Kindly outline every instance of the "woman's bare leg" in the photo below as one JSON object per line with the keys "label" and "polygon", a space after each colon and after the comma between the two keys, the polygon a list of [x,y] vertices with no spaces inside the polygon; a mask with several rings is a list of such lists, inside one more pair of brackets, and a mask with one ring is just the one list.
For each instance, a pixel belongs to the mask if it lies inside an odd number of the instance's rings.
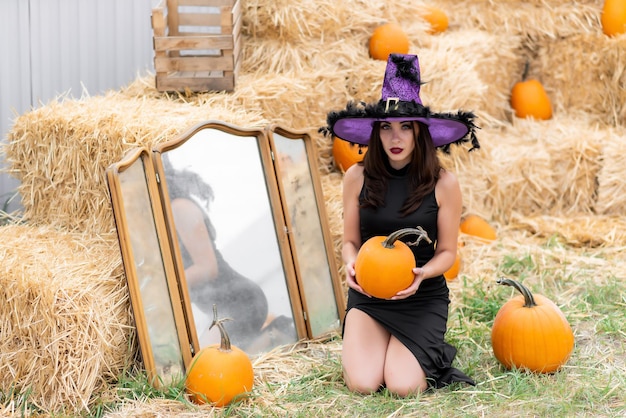
{"label": "woman's bare leg", "polygon": [[365,394],[376,392],[384,382],[384,371],[390,335],[380,324],[358,308],[353,308],[346,313],[342,352],[342,361],[344,377],[346,384],[351,391]]}
{"label": "woman's bare leg", "polygon": [[399,340],[392,336],[389,341],[385,362],[384,373],[384,379],[387,389],[391,392],[403,397],[409,395],[423,391],[428,388],[425,374],[421,366],[411,351],[403,344]]}

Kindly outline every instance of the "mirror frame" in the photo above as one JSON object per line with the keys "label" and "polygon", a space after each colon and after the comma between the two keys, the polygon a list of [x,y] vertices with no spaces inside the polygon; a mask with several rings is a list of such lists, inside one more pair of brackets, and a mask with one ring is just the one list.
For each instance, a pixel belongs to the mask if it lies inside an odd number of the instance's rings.
{"label": "mirror frame", "polygon": [[255,138],[258,149],[265,178],[274,226],[286,283],[285,283],[298,339],[309,337],[304,312],[301,303],[301,291],[298,283],[285,223],[279,191],[270,148],[264,129],[243,128],[220,121],[211,120],[194,126],[180,136],[156,145],[152,149],[153,158],[159,184],[160,197],[165,215],[169,241],[174,260],[175,268],[182,294],[185,301],[185,310],[195,352],[201,349],[191,307],[191,303],[184,271],[184,265],[174,223],[174,218],[170,202],[168,188],[161,155],[169,151],[180,147],[202,130],[209,129],[218,130],[234,136]]}
{"label": "mirror frame", "polygon": [[[137,331],[142,358],[150,383],[157,387],[170,380],[184,376],[193,356],[188,326],[183,309],[182,301],[176,278],[165,221],[156,181],[156,175],[149,151],[144,148],[135,148],[126,152],[122,160],[109,166],[106,172],[125,274],[129,288],[130,300]],[[183,367],[182,376],[174,375],[158,376],[158,366],[155,360],[155,354],[148,330],[148,323],[137,270],[135,255],[133,250],[130,223],[127,214],[120,176],[131,167],[142,162],[144,176],[148,193],[150,209],[152,214],[155,228],[155,234],[160,248],[154,250],[159,251],[162,263],[164,276],[169,294],[174,322],[181,351]]]}
{"label": "mirror frame", "polygon": [[[315,203],[319,220],[324,247],[324,252],[327,262],[340,325],[340,329],[345,315],[346,301],[336,262],[324,199],[322,185],[319,179],[319,167],[317,161],[318,152],[309,134],[305,131],[289,130],[275,124],[266,127],[266,131],[272,152],[276,179],[282,179],[280,159],[276,159],[279,150],[274,138],[274,134],[293,140],[299,140],[303,142],[313,189]],[[302,290],[302,301],[307,317],[307,330],[309,338],[316,338],[332,332],[332,329],[317,335],[312,330],[313,318],[308,307],[304,283],[307,279],[301,271],[298,256],[297,242],[293,233],[288,233],[296,274]],[[285,185],[279,180],[278,183],[284,215],[291,213],[288,200],[288,194],[285,189]],[[295,231],[289,215],[284,217],[288,231]],[[304,258],[307,254],[301,254]]]}

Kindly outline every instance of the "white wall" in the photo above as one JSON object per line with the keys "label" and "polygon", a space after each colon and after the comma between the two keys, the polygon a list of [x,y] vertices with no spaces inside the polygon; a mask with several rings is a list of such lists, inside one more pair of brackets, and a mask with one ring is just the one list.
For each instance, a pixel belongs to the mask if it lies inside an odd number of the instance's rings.
{"label": "white wall", "polygon": [[[153,72],[152,31],[150,21],[151,9],[161,0],[0,0],[0,139],[5,142],[15,117],[65,94],[73,98],[80,98],[85,90],[91,96],[127,85],[136,78]],[[2,172],[0,176],[0,210],[18,184],[15,179]],[[10,204],[9,210],[19,209],[19,202]],[[0,167],[5,168],[4,156],[1,157]]]}

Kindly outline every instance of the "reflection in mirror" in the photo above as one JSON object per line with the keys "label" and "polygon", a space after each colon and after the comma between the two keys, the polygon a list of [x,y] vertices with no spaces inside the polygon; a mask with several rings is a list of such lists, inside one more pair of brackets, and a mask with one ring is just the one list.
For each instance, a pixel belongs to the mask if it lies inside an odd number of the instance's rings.
{"label": "reflection in mirror", "polygon": [[107,173],[114,213],[131,300],[143,361],[150,379],[154,385],[168,384],[181,378],[185,372],[185,367],[191,359],[191,351],[180,298],[177,288],[173,266],[157,189],[154,170],[148,151],[144,149],[137,149],[129,152],[122,161],[109,167]]}
{"label": "reflection in mirror", "polygon": [[262,131],[250,131],[210,121],[193,129],[181,138],[162,144],[153,150],[158,170],[166,180],[161,185],[167,215],[173,222],[170,228],[180,278],[187,288],[192,307],[193,321],[201,348],[219,342],[219,333],[216,327],[210,330],[213,303],[217,305],[219,316],[232,319],[224,324],[233,344],[251,354],[265,352],[277,346],[297,341],[304,328],[301,311],[295,314],[291,301],[293,295],[298,299],[296,277],[290,277],[283,264],[284,251],[280,248],[278,231],[284,230],[284,226],[277,227],[277,215],[271,204],[272,195],[270,181],[275,181],[273,170],[268,172],[269,149]]}
{"label": "reflection in mirror", "polygon": [[316,153],[308,134],[291,132],[279,127],[272,127],[270,131],[271,145],[274,152],[277,176],[283,197],[289,235],[295,247],[294,259],[296,264],[296,271],[300,285],[303,290],[303,302],[307,315],[311,337],[317,337],[339,328],[345,306],[341,286],[337,275],[324,207],[322,192],[315,160]]}

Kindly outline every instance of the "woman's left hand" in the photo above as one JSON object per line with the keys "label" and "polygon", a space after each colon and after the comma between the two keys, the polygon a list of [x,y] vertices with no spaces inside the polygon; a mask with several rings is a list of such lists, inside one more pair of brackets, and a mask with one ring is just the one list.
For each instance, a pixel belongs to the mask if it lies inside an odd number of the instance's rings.
{"label": "woman's left hand", "polygon": [[398,293],[389,299],[393,300],[399,300],[404,299],[415,294],[418,290],[421,283],[424,279],[425,275],[423,267],[417,267],[412,270],[415,276],[415,277],[411,285],[407,288],[398,292]]}

